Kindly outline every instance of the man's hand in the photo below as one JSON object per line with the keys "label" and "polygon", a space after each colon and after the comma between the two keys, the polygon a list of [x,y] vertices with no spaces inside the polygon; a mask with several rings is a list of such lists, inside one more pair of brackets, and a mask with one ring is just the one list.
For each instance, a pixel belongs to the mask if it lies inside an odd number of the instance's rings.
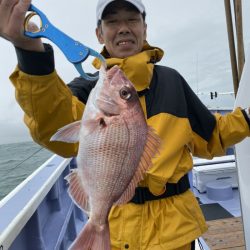
{"label": "man's hand", "polygon": [[[35,51],[44,51],[44,47],[42,43],[41,39],[35,39],[24,36],[24,26],[25,16],[30,4],[31,4],[31,0],[0,0],[0,36],[8,40],[15,46],[26,50]],[[33,28],[31,23],[31,30]]]}

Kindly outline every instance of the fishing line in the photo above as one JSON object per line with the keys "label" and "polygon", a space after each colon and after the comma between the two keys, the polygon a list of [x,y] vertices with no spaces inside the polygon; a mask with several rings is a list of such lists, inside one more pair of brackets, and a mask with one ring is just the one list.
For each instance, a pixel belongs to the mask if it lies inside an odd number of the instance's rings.
{"label": "fishing line", "polygon": [[28,157],[15,166],[14,165],[14,169],[13,167],[9,172],[9,173],[17,169],[17,167],[18,167],[31,158],[36,154],[45,148],[42,147],[38,149],[38,150],[33,153]]}

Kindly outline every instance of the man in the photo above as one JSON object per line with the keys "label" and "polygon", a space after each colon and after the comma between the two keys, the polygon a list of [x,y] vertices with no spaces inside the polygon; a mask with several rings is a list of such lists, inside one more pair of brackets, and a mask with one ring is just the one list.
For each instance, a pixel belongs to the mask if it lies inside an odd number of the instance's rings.
{"label": "man", "polygon": [[[145,8],[141,0],[99,0],[97,6],[97,25],[96,34],[100,43],[105,45],[102,52],[109,68],[115,65],[119,66],[136,87],[148,124],[153,127],[161,138],[163,142],[160,156],[153,161],[153,166],[140,184],[132,201],[125,205],[112,208],[109,218],[111,234],[112,249],[153,250],[165,249],[170,250],[190,250],[193,246],[192,242],[206,231],[207,227],[197,201],[189,188],[187,174],[192,168],[192,159],[191,154],[201,157],[211,158],[225,153],[226,148],[240,141],[249,135],[249,119],[246,111],[239,108],[227,116],[213,116],[199,100],[179,73],[172,69],[154,64],[160,61],[164,52],[159,48],[150,46],[146,41],[147,33],[147,26],[145,20]],[[54,152],[67,157],[77,155],[77,144],[68,144],[48,141],[57,129],[67,124],[80,119],[89,94],[95,83],[79,78],[74,79],[67,87],[54,70],[53,49],[48,45],[43,45],[40,40],[32,40],[23,36],[23,22],[30,0],[0,0],[0,34],[15,45],[18,59],[18,66],[15,71],[10,77],[16,89],[16,98],[25,113],[25,122],[29,128],[33,139]],[[100,61],[94,60],[94,65],[100,68]]]}

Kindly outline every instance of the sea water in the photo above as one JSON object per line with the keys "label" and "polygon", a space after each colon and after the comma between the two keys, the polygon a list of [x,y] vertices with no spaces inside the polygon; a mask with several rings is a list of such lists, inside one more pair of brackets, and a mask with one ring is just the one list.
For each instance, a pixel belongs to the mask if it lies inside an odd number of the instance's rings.
{"label": "sea water", "polygon": [[43,148],[39,145],[33,142],[23,142],[19,143],[6,144],[0,145],[0,200],[6,196],[10,192],[19,184],[33,172],[43,164],[47,159],[51,157],[53,153]]}

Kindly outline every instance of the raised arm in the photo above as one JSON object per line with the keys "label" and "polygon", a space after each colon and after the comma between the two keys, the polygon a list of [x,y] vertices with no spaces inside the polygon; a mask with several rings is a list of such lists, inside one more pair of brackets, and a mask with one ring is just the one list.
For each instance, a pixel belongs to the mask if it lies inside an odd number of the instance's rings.
{"label": "raised arm", "polygon": [[[77,120],[81,119],[84,107],[84,104],[78,100],[60,78],[55,71],[53,50],[50,45],[44,45],[40,39],[32,39],[24,36],[24,25],[25,15],[32,0],[0,0],[0,36],[9,41],[15,46],[18,61],[18,65],[10,78],[15,88],[17,101],[25,113],[24,118],[25,123],[28,127],[33,140],[52,151],[60,155],[68,157],[77,155],[78,144],[70,144],[54,142],[50,142],[50,138],[60,127]],[[30,29],[35,28],[31,26]]]}

